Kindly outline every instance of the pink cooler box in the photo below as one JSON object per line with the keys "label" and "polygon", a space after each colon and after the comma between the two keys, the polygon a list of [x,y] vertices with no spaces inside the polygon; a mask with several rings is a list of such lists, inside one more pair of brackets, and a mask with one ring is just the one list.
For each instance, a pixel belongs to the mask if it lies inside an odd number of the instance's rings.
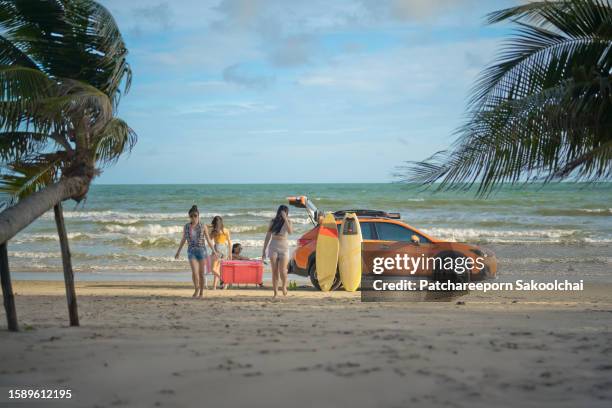
{"label": "pink cooler box", "polygon": [[259,261],[227,260],[221,261],[221,278],[224,284],[238,284],[242,283],[247,284],[263,284],[263,263]]}

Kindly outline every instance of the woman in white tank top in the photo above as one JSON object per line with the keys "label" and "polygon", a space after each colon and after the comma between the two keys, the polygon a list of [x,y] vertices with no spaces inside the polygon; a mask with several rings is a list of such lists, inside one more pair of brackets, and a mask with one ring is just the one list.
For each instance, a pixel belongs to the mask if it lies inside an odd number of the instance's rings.
{"label": "woman in white tank top", "polygon": [[266,256],[266,249],[268,249],[268,256],[271,262],[272,274],[272,281],[275,299],[277,297],[278,287],[278,280],[281,279],[283,295],[287,295],[287,268],[289,260],[289,254],[288,235],[293,232],[292,224],[288,216],[288,207],[282,204],[278,209],[275,217],[270,223],[265,239],[262,254],[262,261]]}

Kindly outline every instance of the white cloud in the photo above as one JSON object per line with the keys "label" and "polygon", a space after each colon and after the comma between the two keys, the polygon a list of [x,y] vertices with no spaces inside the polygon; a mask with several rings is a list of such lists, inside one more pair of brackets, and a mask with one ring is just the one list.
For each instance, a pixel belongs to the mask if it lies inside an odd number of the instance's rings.
{"label": "white cloud", "polygon": [[258,74],[250,72],[247,68],[239,64],[235,64],[225,68],[223,71],[223,79],[227,82],[251,88],[260,89],[267,88],[274,80],[274,76]]}
{"label": "white cloud", "polygon": [[270,104],[248,101],[242,102],[214,103],[201,103],[182,107],[177,110],[177,115],[198,115],[223,116],[235,116],[244,114],[269,112],[275,110],[276,106]]}
{"label": "white cloud", "polygon": [[475,67],[473,61],[473,52],[485,59],[490,58],[496,48],[497,40],[485,40],[393,48],[374,53],[348,54],[335,58],[331,64],[309,70],[296,81],[299,86],[326,88],[354,92],[377,93],[428,98],[436,93],[444,94],[448,88],[463,87],[472,82],[481,67]]}
{"label": "white cloud", "polygon": [[157,32],[161,29],[171,28],[192,29],[196,27],[203,28],[209,25],[219,15],[213,10],[219,0],[103,0],[98,0],[112,12],[123,31],[138,31],[139,34],[144,35]]}
{"label": "white cloud", "polygon": [[277,42],[270,53],[270,60],[275,66],[286,67],[298,66],[311,63],[313,57],[317,52],[315,40],[311,36],[303,35],[296,35],[294,36],[290,36]]}
{"label": "white cloud", "polygon": [[265,33],[269,33],[271,28],[287,35],[301,34],[307,32],[314,32],[341,27],[353,22],[357,16],[365,11],[359,1],[351,0],[337,0],[332,2],[324,0],[298,1],[276,0],[222,0],[215,9],[219,14],[219,18],[215,23],[216,27],[226,29],[253,30],[260,30]]}
{"label": "white cloud", "polygon": [[[427,29],[431,19],[450,20],[457,24],[465,24],[466,18],[473,12],[472,8],[478,6],[476,13],[482,14],[499,6],[513,4],[515,0],[492,0],[483,11],[482,0],[336,0],[331,2],[326,0],[299,1],[279,0],[190,0],[171,1],[165,0],[101,0],[115,15],[123,31],[145,40],[151,34],[168,33],[165,39],[142,43],[138,50],[131,50],[134,55],[141,58],[153,70],[184,70],[199,66],[205,71],[219,74],[227,67],[253,60],[266,62],[277,68],[291,68],[325,62],[332,56],[325,52],[325,46],[317,41],[317,36],[327,33],[405,28],[411,25]],[[353,82],[360,86],[364,85],[354,78]],[[346,51],[338,48],[336,54]]]}
{"label": "white cloud", "polygon": [[[417,21],[435,19],[444,17],[449,13],[477,13],[482,10],[483,0],[377,0],[360,0],[371,16],[382,20]],[[492,6],[496,1],[487,0]]]}
{"label": "white cloud", "polygon": [[254,60],[261,60],[265,58],[265,53],[261,50],[257,39],[244,33],[220,33],[212,32],[205,35],[189,35],[170,37],[163,42],[156,42],[148,43],[141,47],[131,50],[131,54],[142,61],[148,70],[162,72],[170,69],[173,73],[177,71],[190,72],[197,70],[201,72],[219,75],[227,67],[243,61]]}
{"label": "white cloud", "polygon": [[352,68],[343,72],[341,67],[337,65],[335,67],[318,69],[315,74],[307,74],[302,77],[297,79],[296,83],[300,85],[307,86],[323,87],[352,90],[355,91],[374,91],[378,89],[381,83],[377,78],[372,78],[379,75],[360,69],[356,69]]}
{"label": "white cloud", "polygon": [[164,29],[170,28],[173,16],[173,12],[168,3],[166,2],[162,2],[157,4],[134,8],[132,11],[132,15],[135,20],[141,21],[149,24],[156,25]]}
{"label": "white cloud", "polygon": [[312,129],[308,130],[308,129],[302,131],[303,134],[310,135],[337,135],[355,133],[360,132],[364,130],[363,128],[332,128],[328,129]]}
{"label": "white cloud", "polygon": [[250,130],[245,133],[259,135],[265,135],[284,134],[289,132],[289,130],[287,129],[259,129],[257,130]]}

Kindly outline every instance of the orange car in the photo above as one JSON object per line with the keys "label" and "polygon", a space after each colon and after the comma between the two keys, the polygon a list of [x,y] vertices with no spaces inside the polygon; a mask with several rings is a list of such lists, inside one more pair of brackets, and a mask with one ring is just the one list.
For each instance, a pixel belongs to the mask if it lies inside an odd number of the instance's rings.
{"label": "orange car", "polygon": [[[411,257],[425,256],[432,257],[448,256],[453,257],[469,257],[475,259],[479,256],[484,262],[484,267],[471,269],[468,278],[472,280],[476,280],[495,277],[497,272],[497,261],[493,253],[477,246],[463,243],[450,242],[434,238],[401,221],[400,214],[373,210],[343,210],[333,212],[339,227],[346,212],[355,212],[360,221],[363,239],[363,259],[367,265],[367,260],[375,256],[387,253],[400,254],[407,254]],[[289,204],[295,207],[305,209],[314,227],[299,238],[297,242],[297,247],[293,253],[289,265],[289,273],[309,277],[313,285],[319,289],[316,273],[315,253],[318,230],[319,218],[322,214],[306,196],[288,197]],[[436,279],[439,271],[423,269],[416,272],[416,276]],[[338,273],[332,289],[338,289],[341,284]],[[365,275],[373,272],[364,270]],[[390,275],[399,274],[391,271]]]}

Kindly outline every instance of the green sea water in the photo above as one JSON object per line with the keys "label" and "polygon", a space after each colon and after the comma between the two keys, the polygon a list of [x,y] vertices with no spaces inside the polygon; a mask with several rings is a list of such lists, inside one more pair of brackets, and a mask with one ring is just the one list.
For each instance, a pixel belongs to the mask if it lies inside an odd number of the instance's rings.
{"label": "green sea water", "polygon": [[[77,207],[68,201],[64,207],[77,279],[156,279],[189,280],[189,266],[184,258],[176,261],[173,257],[181,237],[182,226],[187,222],[187,211],[194,203],[199,206],[204,221],[208,221],[215,215],[221,215],[232,233],[233,240],[242,244],[247,256],[260,256],[268,220],[273,216],[278,205],[286,203],[286,197],[292,195],[307,195],[321,209],[328,211],[351,208],[364,208],[399,212],[405,222],[438,238],[475,243],[492,248],[500,259],[500,279],[535,274],[542,278],[586,276],[594,280],[612,280],[612,183],[582,184],[559,183],[553,185],[516,188],[505,187],[485,199],[476,198],[473,192],[464,193],[450,192],[435,193],[399,184],[191,185],[93,185],[86,202]],[[52,213],[48,213],[10,241],[9,246],[10,263],[16,279],[57,278],[61,276],[61,261]],[[297,226],[290,243],[312,227],[303,209],[291,208],[290,215]]]}

